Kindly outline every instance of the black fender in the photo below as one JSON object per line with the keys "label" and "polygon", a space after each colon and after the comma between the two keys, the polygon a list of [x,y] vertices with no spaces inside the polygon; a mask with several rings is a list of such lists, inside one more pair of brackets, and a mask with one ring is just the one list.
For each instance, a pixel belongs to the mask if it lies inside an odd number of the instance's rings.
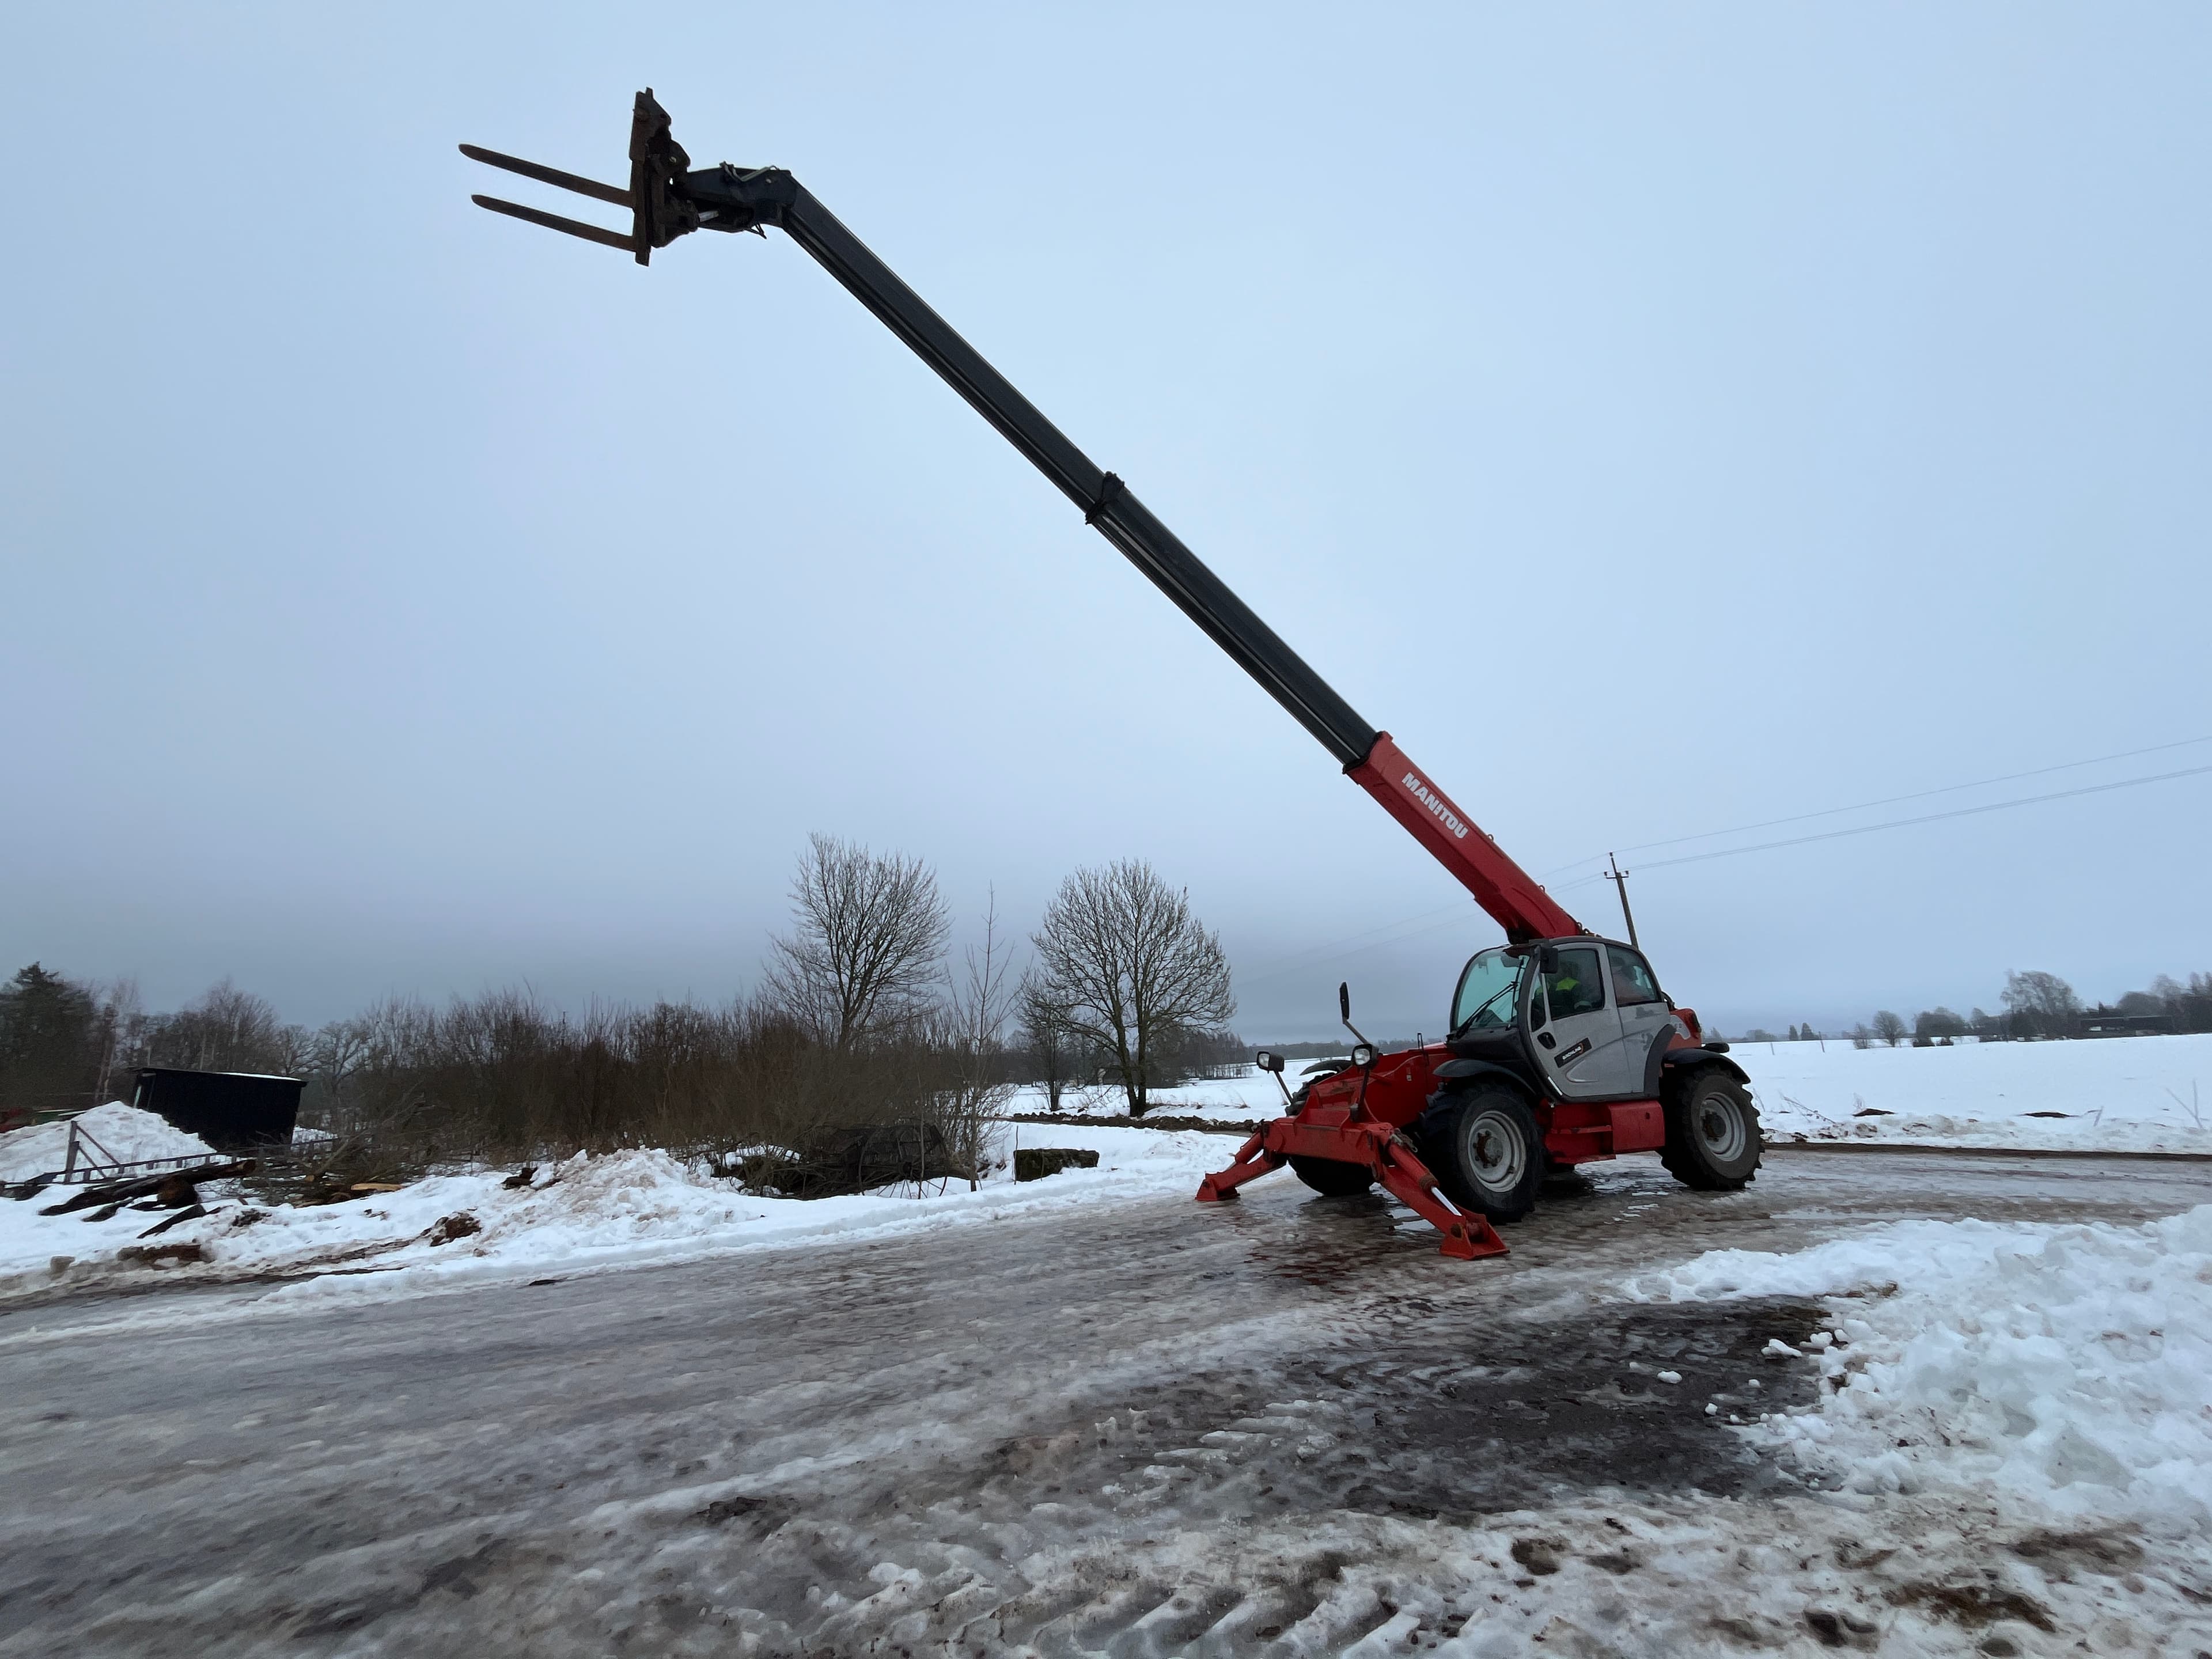
{"label": "black fender", "polygon": [[1436,1113],[1449,1108],[1470,1083],[1477,1081],[1497,1082],[1511,1087],[1534,1110],[1544,1105],[1546,1096],[1526,1075],[1509,1066],[1477,1058],[1455,1058],[1438,1066],[1431,1074],[1440,1086],[1428,1098],[1422,1115],[1416,1121],[1419,1139],[1425,1137]]}
{"label": "black fender", "polygon": [[[1409,1127],[1417,1152],[1435,1171],[1437,1162],[1445,1156],[1442,1145],[1450,1116],[1456,1109],[1460,1095],[1471,1081],[1498,1082],[1511,1088],[1533,1112],[1544,1105],[1544,1096],[1530,1085],[1528,1079],[1507,1066],[1479,1059],[1455,1058],[1437,1066],[1432,1074],[1441,1085],[1428,1098],[1421,1113]],[[1546,1156],[1540,1146],[1537,1150],[1540,1163]]]}
{"label": "black fender", "polygon": [[1656,1048],[1647,1065],[1647,1093],[1656,1098],[1664,1077],[1686,1066],[1715,1066],[1726,1070],[1739,1082],[1749,1086],[1751,1079],[1741,1066],[1723,1053],[1707,1046]]}
{"label": "black fender", "polygon": [[1502,1079],[1512,1084],[1522,1092],[1534,1097],[1527,1079],[1511,1069],[1488,1060],[1469,1058],[1454,1058],[1437,1066],[1431,1075],[1447,1084],[1479,1077],[1493,1077]]}

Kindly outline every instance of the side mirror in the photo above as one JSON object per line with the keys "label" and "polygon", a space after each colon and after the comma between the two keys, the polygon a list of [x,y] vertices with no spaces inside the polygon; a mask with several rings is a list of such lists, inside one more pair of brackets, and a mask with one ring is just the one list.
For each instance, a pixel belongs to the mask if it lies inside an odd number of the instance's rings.
{"label": "side mirror", "polygon": [[1285,1069],[1285,1058],[1280,1054],[1267,1051],[1258,1051],[1255,1055],[1255,1064],[1261,1071],[1280,1074]]}
{"label": "side mirror", "polygon": [[1373,1051],[1362,1033],[1351,1023],[1348,984],[1340,981],[1339,990],[1339,1000],[1341,1022],[1360,1044],[1366,1046],[1371,1060]]}
{"label": "side mirror", "polygon": [[1364,1069],[1372,1066],[1376,1059],[1376,1051],[1372,1046],[1362,1042],[1353,1047],[1351,1056],[1353,1066],[1358,1068]]}
{"label": "side mirror", "polygon": [[1539,969],[1546,975],[1554,975],[1559,971],[1560,963],[1559,953],[1555,946],[1547,945],[1540,947],[1537,954]]}

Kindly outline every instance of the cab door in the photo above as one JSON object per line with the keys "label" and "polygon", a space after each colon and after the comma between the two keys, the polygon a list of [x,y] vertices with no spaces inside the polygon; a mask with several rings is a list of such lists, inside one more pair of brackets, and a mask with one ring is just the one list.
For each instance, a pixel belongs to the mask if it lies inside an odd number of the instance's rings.
{"label": "cab door", "polygon": [[1548,1083],[1562,1099],[1580,1100],[1630,1092],[1622,1084],[1622,1029],[1619,1014],[1609,994],[1601,946],[1595,942],[1552,946],[1531,993],[1529,1019],[1533,1045]]}
{"label": "cab door", "polygon": [[1671,1042],[1674,1028],[1674,1010],[1658,987],[1648,963],[1638,951],[1609,942],[1606,946],[1610,969],[1610,990],[1623,1031],[1621,1090],[1641,1093],[1645,1086],[1649,1056],[1655,1042]]}

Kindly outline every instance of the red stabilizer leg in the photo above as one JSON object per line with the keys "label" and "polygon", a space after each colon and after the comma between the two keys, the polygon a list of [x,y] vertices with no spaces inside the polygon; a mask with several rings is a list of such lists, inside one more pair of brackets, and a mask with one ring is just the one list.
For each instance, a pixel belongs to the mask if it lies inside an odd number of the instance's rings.
{"label": "red stabilizer leg", "polygon": [[1265,1149],[1265,1132],[1253,1135],[1241,1149],[1229,1168],[1205,1177],[1195,1196],[1198,1202],[1219,1202],[1236,1199],[1238,1186],[1281,1168],[1286,1160],[1280,1155]]}
{"label": "red stabilizer leg", "polygon": [[1432,1175],[1414,1154],[1394,1139],[1378,1146],[1376,1167],[1382,1186],[1443,1233],[1442,1254],[1456,1259],[1471,1260],[1509,1254],[1509,1248],[1485,1217],[1455,1209],[1437,1189]]}

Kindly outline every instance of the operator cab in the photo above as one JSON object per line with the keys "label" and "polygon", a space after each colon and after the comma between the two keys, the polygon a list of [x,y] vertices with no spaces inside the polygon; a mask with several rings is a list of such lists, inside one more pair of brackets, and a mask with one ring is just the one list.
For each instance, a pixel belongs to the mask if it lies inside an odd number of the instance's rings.
{"label": "operator cab", "polygon": [[1465,967],[1454,996],[1447,1046],[1455,1056],[1503,1066],[1553,1098],[1582,1101],[1644,1097],[1653,1085],[1655,1051],[1664,1051],[1679,1029],[1673,1009],[1641,951],[1622,943],[1582,935],[1478,951]]}

